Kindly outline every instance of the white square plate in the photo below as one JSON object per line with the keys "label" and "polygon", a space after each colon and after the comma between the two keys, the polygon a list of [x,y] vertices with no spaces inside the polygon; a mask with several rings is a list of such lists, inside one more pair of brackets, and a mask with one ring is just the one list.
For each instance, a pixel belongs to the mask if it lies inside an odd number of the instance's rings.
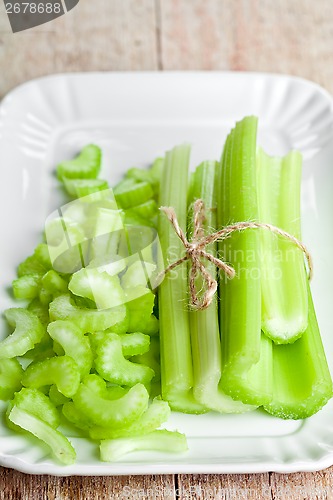
{"label": "white square plate", "polygon": [[[16,89],[3,100],[0,109],[0,159],[1,171],[0,194],[1,220],[0,311],[14,304],[7,291],[18,263],[31,253],[39,241],[46,217],[63,202],[58,184],[53,174],[56,163],[72,156],[85,144],[95,142],[103,148],[103,176],[113,185],[129,167],[148,165],[153,159],[178,143],[188,142],[192,144],[192,168],[204,159],[216,159],[220,157],[226,135],[235,121],[253,113],[259,117],[259,143],[271,154],[283,154],[292,148],[300,149],[304,157],[302,212],[304,242],[308,245],[314,258],[315,272],[312,288],[321,331],[331,369],[333,365],[332,315],[333,293],[333,270],[332,261],[333,233],[331,217],[333,210],[333,100],[323,89],[312,83],[288,76],[248,73],[95,73],[51,76],[30,82]],[[182,430],[188,435],[189,451],[185,454],[135,453],[114,464],[99,463],[97,445],[77,437],[70,437],[77,451],[77,464],[67,467],[56,464],[50,457],[47,450],[35,440],[15,435],[0,423],[0,464],[30,473],[64,475],[99,475],[181,473],[243,473],[273,471],[284,472],[317,470],[333,464],[333,404],[332,400],[321,412],[304,421],[284,421],[259,411],[249,414],[232,416],[212,413],[200,416],[173,414],[166,427]],[[5,324],[2,320],[1,331],[5,332]]]}

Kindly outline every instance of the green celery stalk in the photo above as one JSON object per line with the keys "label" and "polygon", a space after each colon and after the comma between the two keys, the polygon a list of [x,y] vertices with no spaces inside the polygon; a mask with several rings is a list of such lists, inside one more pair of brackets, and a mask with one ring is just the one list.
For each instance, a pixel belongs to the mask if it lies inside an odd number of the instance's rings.
{"label": "green celery stalk", "polygon": [[[244,404],[240,401],[235,401],[219,387],[221,376],[221,347],[218,316],[217,300],[215,296],[210,306],[206,309],[198,311],[189,311],[194,379],[193,393],[196,399],[202,404],[213,410],[225,413],[240,413],[252,410],[257,407]],[[211,231],[216,230],[216,170],[216,165],[214,161],[206,161],[201,164],[191,176],[190,204],[198,199],[202,199],[205,205],[205,229]],[[205,260],[205,267],[212,277],[216,277],[216,266]],[[212,242],[205,250],[216,257],[217,244]],[[198,278],[197,289],[201,289],[202,279]],[[192,215],[190,210],[189,226],[192,221]]]}
{"label": "green celery stalk", "polygon": [[[284,271],[291,273],[289,277],[297,281],[297,286],[292,282],[287,281],[283,285],[288,288],[285,292],[291,308],[284,304],[281,294],[282,283],[278,282],[270,284],[270,299],[275,301],[270,305],[278,316],[281,324],[283,324],[283,306],[285,309],[284,314],[292,314],[291,319],[295,318],[300,324],[301,318],[304,313],[303,308],[308,304],[308,313],[307,328],[300,338],[293,343],[282,345],[273,345],[273,396],[272,401],[264,406],[267,412],[279,417],[298,419],[308,417],[317,412],[332,397],[332,382],[321,339],[310,290],[307,280],[303,257],[296,247],[287,251],[293,256],[292,266],[288,267],[288,262],[279,263]],[[270,217],[269,222],[300,238],[301,231],[300,220],[300,191],[301,159],[299,153],[291,152],[282,160],[271,158],[259,150],[258,155],[260,159],[258,173],[259,181],[262,185],[260,189],[270,193],[269,207],[268,200],[263,196],[259,197],[259,209],[261,213]],[[272,250],[272,238],[280,239],[269,234],[267,250]],[[305,291],[307,298],[301,300],[299,296]],[[287,242],[283,242],[286,248],[291,244]],[[283,255],[285,248],[279,246]],[[300,311],[297,317],[297,304]],[[297,250],[296,256],[291,252]],[[273,183],[276,189],[270,188]],[[293,305],[294,311],[290,311]]]}
{"label": "green celery stalk", "polygon": [[273,345],[273,399],[269,404],[264,406],[266,411],[278,417],[288,419],[301,419],[306,418],[314,414],[322,408],[332,396],[332,382],[322,342],[309,286],[308,287],[308,301],[309,307],[308,326],[301,338],[292,344],[278,345]]}
{"label": "green celery stalk", "polygon": [[[188,413],[202,413],[206,409],[193,398],[193,374],[188,306],[187,263],[183,263],[172,272],[167,274],[159,287],[158,295],[159,303],[160,336],[161,348],[161,370],[162,392],[163,399],[169,402],[172,409]],[[190,145],[180,145],[167,153],[161,179],[160,205],[174,207],[180,225],[185,232],[187,217],[187,198],[188,172],[190,149]],[[159,265],[161,269],[184,255],[184,248],[163,212],[159,216],[159,235],[163,258]]]}
{"label": "green celery stalk", "polygon": [[[222,353],[222,371],[221,386],[227,394],[246,403],[259,406],[270,402],[272,394],[271,342],[261,334],[261,295],[259,258],[260,242],[259,230],[247,228],[245,231],[234,233],[225,241],[219,243],[219,250],[222,257],[234,267],[236,275],[231,281],[220,273],[220,318]],[[258,210],[256,176],[256,141],[257,119],[253,117],[247,117],[237,123],[234,129],[228,136],[218,171],[217,215],[219,228],[233,223],[258,220]]]}
{"label": "green celery stalk", "polygon": [[[304,269],[304,259],[303,252],[293,243],[266,230],[261,230],[262,258],[261,262],[262,268],[262,328],[266,335],[278,344],[293,342],[300,337],[307,327],[308,317],[307,278]],[[283,158],[272,158],[259,149],[257,155],[258,195],[259,203],[259,218],[260,222],[273,224],[300,239],[301,235],[300,226],[300,193],[302,166],[302,158],[299,152],[293,151]]]}

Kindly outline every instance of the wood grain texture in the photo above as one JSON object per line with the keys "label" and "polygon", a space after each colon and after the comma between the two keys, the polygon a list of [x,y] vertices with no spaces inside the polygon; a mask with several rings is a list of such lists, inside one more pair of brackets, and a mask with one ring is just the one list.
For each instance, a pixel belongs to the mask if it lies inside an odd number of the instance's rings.
{"label": "wood grain texture", "polygon": [[1,469],[0,480],[0,500],[85,500],[89,499],[100,500],[120,499],[127,500],[134,500],[148,498],[152,500],[175,500],[175,489],[174,478],[172,475],[158,476],[154,475],[146,476],[82,477],[64,477],[42,476],[27,475],[10,469]]}
{"label": "wood grain texture", "polygon": [[45,25],[13,35],[4,8],[4,4],[0,1],[0,66],[2,74],[0,78],[0,97],[17,85],[31,79],[57,72],[83,71],[126,70],[157,70],[157,45],[154,0],[80,0],[79,4],[67,14]]}
{"label": "wood grain texture", "polygon": [[[13,35],[1,1],[0,4],[0,97],[16,85],[32,78],[56,72],[107,70],[232,70],[278,72],[293,74],[314,80],[333,93],[333,9],[332,0],[88,0],[80,0],[78,6],[66,15],[46,25]],[[58,477],[25,475],[9,469],[0,468],[0,500],[44,500],[136,498],[161,499],[201,499],[256,499],[295,500],[306,499],[333,500],[333,467],[323,471],[314,473],[276,474],[146,476],[118,477]]]}
{"label": "wood grain texture", "polygon": [[237,0],[230,1],[207,0],[159,0],[159,27],[161,35],[162,65],[165,70],[195,69],[200,70],[233,70],[275,72],[297,75],[314,80],[333,93],[333,66],[332,62],[333,30],[332,1],[328,0]]}

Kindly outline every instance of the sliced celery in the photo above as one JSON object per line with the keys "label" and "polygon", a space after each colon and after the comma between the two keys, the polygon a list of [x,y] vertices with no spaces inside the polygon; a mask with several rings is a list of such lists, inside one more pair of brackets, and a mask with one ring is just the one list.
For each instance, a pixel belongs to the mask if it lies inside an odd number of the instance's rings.
{"label": "sliced celery", "polygon": [[129,361],[124,357],[121,340],[117,334],[110,333],[98,342],[95,348],[96,352],[95,365],[97,372],[106,380],[112,383],[127,386],[133,386],[139,383],[146,384],[153,378],[154,374],[153,370],[147,366]]}
{"label": "sliced celery", "polygon": [[144,413],[134,422],[122,428],[109,428],[94,426],[90,428],[89,433],[90,437],[96,440],[113,439],[123,437],[130,437],[144,435],[153,431],[159,427],[165,422],[166,422],[170,415],[170,408],[167,402],[157,397],[152,402]]}
{"label": "sliced celery", "polygon": [[22,380],[22,384],[27,387],[38,388],[48,385],[56,385],[58,390],[66,397],[72,397],[76,392],[78,388],[80,380],[80,373],[77,363],[69,356],[61,356],[51,358],[29,365],[24,374]]}
{"label": "sliced celery", "polygon": [[36,248],[33,255],[26,258],[18,267],[18,276],[21,277],[25,275],[34,274],[43,274],[48,271],[52,267],[49,254],[48,245],[44,243],[40,243]]}
{"label": "sliced celery", "polygon": [[26,299],[31,300],[37,297],[39,292],[42,276],[41,274],[31,274],[25,275],[20,277],[12,282],[13,292],[15,299]]}
{"label": "sliced celery", "polygon": [[[158,293],[160,330],[162,396],[170,405],[172,409],[189,413],[200,413],[206,411],[205,407],[196,401],[193,395],[193,373],[188,306],[187,263],[183,263],[172,272],[167,274],[159,287]],[[188,174],[190,147],[186,145],[181,145],[167,153],[161,180],[160,205],[174,207],[181,228],[186,232]],[[164,214],[162,212],[159,217],[159,230],[160,242],[163,254],[163,260],[160,264],[161,268],[184,256],[184,247]]]}
{"label": "sliced celery", "polygon": [[[272,380],[271,365],[268,361],[271,355],[271,345],[265,339],[261,339],[261,299],[259,254],[260,248],[260,235],[257,229],[247,229],[246,231],[234,233],[226,241],[219,243],[219,250],[222,257],[234,267],[237,275],[229,281],[224,274],[220,273],[220,316],[222,355],[222,388],[227,394],[248,404],[260,405],[269,403],[272,397]],[[218,173],[218,228],[234,223],[258,220],[258,210],[256,176],[256,141],[257,119],[253,117],[247,117],[238,123],[227,139]]]}
{"label": "sliced celery", "polygon": [[65,178],[63,179],[66,191],[72,196],[77,198],[91,195],[92,194],[103,190],[108,189],[108,184],[106,180],[100,179],[69,179]]}
{"label": "sliced celery", "polygon": [[153,197],[153,192],[151,184],[147,182],[137,182],[130,178],[122,181],[114,188],[114,192],[115,198],[118,204],[124,209],[134,207],[143,203],[144,203]]}
{"label": "sliced celery", "polygon": [[118,334],[121,341],[122,350],[124,357],[130,357],[143,354],[149,351],[150,343],[150,337],[140,332],[133,332],[135,333]]}
{"label": "sliced celery", "polygon": [[95,145],[89,145],[84,147],[78,156],[72,160],[62,162],[56,167],[58,179],[63,181],[64,178],[77,179],[95,179],[100,171],[101,161],[101,151],[99,147]]}
{"label": "sliced celery", "polygon": [[49,312],[51,321],[60,320],[70,320],[85,332],[97,332],[114,326],[126,320],[127,313],[125,305],[114,307],[110,309],[99,310],[95,309],[83,308],[78,307],[74,304],[69,295],[61,295],[53,300],[50,305]]}
{"label": "sliced celery", "polygon": [[53,428],[48,424],[28,412],[21,409],[16,406],[14,406],[9,414],[9,419],[16,425],[29,432],[47,444],[51,449],[56,458],[65,465],[69,465],[74,463],[76,458],[76,454],[74,449],[68,439],[61,433]]}
{"label": "sliced celery", "polygon": [[[308,307],[306,277],[304,270],[304,257],[302,251],[291,242],[266,230],[261,231],[262,275],[261,283],[262,289],[262,328],[266,335],[278,344],[293,342],[302,335],[307,326],[308,316]],[[300,239],[300,193],[302,166],[302,159],[300,153],[293,151],[283,158],[272,158],[259,149],[257,155],[257,167],[259,210],[260,222],[272,224]]]}
{"label": "sliced celery", "polygon": [[0,359],[7,358],[12,358],[16,356],[22,356],[40,342],[44,334],[44,329],[38,317],[30,311],[22,308],[10,308],[5,311],[5,316],[10,326],[15,328],[14,332],[0,342]]}
{"label": "sliced celery", "polygon": [[[240,413],[252,410],[257,407],[244,404],[240,401],[235,401],[223,392],[219,385],[221,377],[221,347],[218,317],[217,300],[215,296],[210,306],[205,310],[189,311],[194,380],[193,392],[196,399],[202,404],[213,410],[225,413]],[[198,199],[202,199],[205,205],[205,219],[204,230],[216,231],[216,179],[215,162],[203,162],[192,175],[190,195],[190,203],[194,203]],[[212,277],[216,277],[216,268],[214,264],[205,262],[206,269]],[[216,255],[216,244],[212,243],[206,249],[211,255]],[[198,278],[197,283],[198,290],[203,286],[202,279]],[[193,220],[193,215],[191,209],[189,223],[192,232],[191,224]]]}
{"label": "sliced celery", "polygon": [[14,359],[0,359],[0,399],[5,400],[12,398],[15,392],[21,388],[21,379],[23,374],[23,370],[20,364],[17,359],[13,358]]}
{"label": "sliced celery", "polygon": [[63,321],[59,320],[49,324],[47,329],[50,336],[61,345],[64,350],[65,354],[73,358],[78,365],[81,377],[89,373],[92,366],[93,360],[92,353],[88,337],[84,336],[83,332],[74,324],[70,321]]}
{"label": "sliced celery", "polygon": [[58,427],[60,423],[60,415],[54,404],[50,400],[47,396],[35,388],[23,388],[18,392],[16,393],[12,402],[12,406],[16,406],[22,410],[26,411],[47,423],[54,429]]}
{"label": "sliced celery", "polygon": [[308,301],[309,307],[308,326],[302,337],[292,344],[278,345],[273,345],[273,399],[269,404],[264,406],[266,411],[278,417],[288,419],[301,419],[309,417],[321,409],[332,396],[332,382],[323,347],[310,291],[309,289]]}
{"label": "sliced celery", "polygon": [[104,271],[101,272],[97,269],[84,268],[73,274],[68,286],[69,290],[76,295],[87,298],[95,302],[97,309],[106,309],[123,304],[125,301],[125,296],[120,284],[118,276],[112,276]]}
{"label": "sliced celery", "polygon": [[149,451],[176,452],[178,453],[187,451],[188,449],[187,443],[185,435],[175,431],[174,432],[165,430],[157,430],[143,436],[131,437],[127,437],[102,441],[100,447],[101,459],[102,461],[111,462],[119,460],[122,456],[132,452],[145,450]]}
{"label": "sliced celery", "polygon": [[106,426],[120,427],[131,423],[141,416],[148,406],[149,395],[144,385],[138,384],[133,387],[123,396],[115,400],[109,400],[101,393],[99,393],[82,383],[73,398],[76,407],[86,418],[96,425],[108,427]]}

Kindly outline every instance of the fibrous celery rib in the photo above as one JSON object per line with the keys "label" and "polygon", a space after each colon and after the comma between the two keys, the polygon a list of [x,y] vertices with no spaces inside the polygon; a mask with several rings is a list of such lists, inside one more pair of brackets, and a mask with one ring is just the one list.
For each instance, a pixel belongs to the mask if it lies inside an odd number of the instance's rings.
{"label": "fibrous celery rib", "polygon": [[[176,268],[172,273],[167,273],[159,288],[158,296],[159,302],[160,335],[161,349],[161,369],[162,395],[164,399],[168,401],[172,409],[189,413],[202,413],[206,408],[196,402],[193,396],[193,374],[188,307],[187,264],[183,263]],[[175,209],[179,223],[182,229],[186,232],[188,172],[190,149],[189,145],[181,145],[167,153],[161,179],[160,206],[171,206]],[[161,213],[159,217],[159,232],[161,247],[163,255],[163,263],[160,263],[161,268],[178,259],[184,255],[184,248],[165,215]]]}
{"label": "fibrous celery rib", "polygon": [[[289,277],[297,281],[296,285],[286,279],[276,283],[265,283],[270,294],[265,299],[276,300],[270,305],[279,319],[279,326],[283,325],[283,307],[285,308],[286,322],[288,313],[292,325],[308,324],[306,329],[300,338],[291,343],[283,345],[273,345],[273,396],[272,401],[264,406],[269,413],[282,418],[290,418],[297,419],[309,417],[318,411],[332,397],[332,382],[321,339],[305,268],[303,256],[300,250],[296,248],[290,248],[291,243],[282,241],[281,255],[285,257],[286,250],[293,257],[291,266],[284,260],[280,270],[291,273]],[[276,226],[280,227],[300,239],[301,235],[300,224],[300,200],[301,158],[298,152],[292,152],[282,159],[269,158],[264,152],[259,151],[258,176],[263,189],[269,190],[269,204],[265,197],[259,197],[259,207],[264,204],[260,211],[270,217],[269,222]],[[290,289],[285,291],[289,303],[288,307],[281,297],[283,286]],[[304,321],[304,308],[309,311]],[[271,238],[266,240],[272,245]],[[270,188],[273,183],[276,189]]]}
{"label": "fibrous celery rib", "polygon": [[[266,335],[278,344],[285,343],[291,343],[300,337],[307,327],[308,317],[307,278],[304,269],[304,257],[302,251],[292,242],[267,230],[260,230],[261,244],[262,328]],[[297,151],[293,151],[283,158],[271,157],[265,154],[263,150],[259,149],[257,155],[257,174],[258,184],[259,218],[260,222],[272,224],[301,240],[300,227],[300,194],[302,163],[302,157]]]}
{"label": "fibrous celery rib", "polygon": [[[261,405],[271,400],[271,347],[271,342],[261,336],[261,300],[259,255],[260,237],[257,229],[248,229],[242,232],[233,233],[230,238],[219,244],[220,255],[235,268],[236,275],[231,281],[220,273],[220,318],[222,353],[222,372],[221,383],[223,390],[234,398],[253,405]],[[258,209],[256,175],[256,140],[257,118],[247,117],[238,123],[228,136],[218,171],[217,215],[219,228],[232,223],[258,220]]]}
{"label": "fibrous celery rib", "polygon": [[[240,401],[235,401],[219,387],[221,376],[221,347],[218,316],[217,300],[215,296],[209,307],[203,310],[189,312],[194,379],[194,387],[193,392],[196,399],[210,409],[224,413],[240,413],[252,410],[257,407],[244,404]],[[190,205],[198,199],[202,199],[205,205],[205,217],[204,230],[213,232],[216,228],[216,163],[212,161],[206,161],[200,165],[192,175],[189,201]],[[212,277],[216,278],[216,268],[214,264],[205,261],[205,266],[208,272]],[[217,244],[212,242],[205,250],[216,257]],[[202,278],[198,276],[196,288],[200,289],[203,285]],[[189,211],[189,232],[191,232],[192,210]]]}

